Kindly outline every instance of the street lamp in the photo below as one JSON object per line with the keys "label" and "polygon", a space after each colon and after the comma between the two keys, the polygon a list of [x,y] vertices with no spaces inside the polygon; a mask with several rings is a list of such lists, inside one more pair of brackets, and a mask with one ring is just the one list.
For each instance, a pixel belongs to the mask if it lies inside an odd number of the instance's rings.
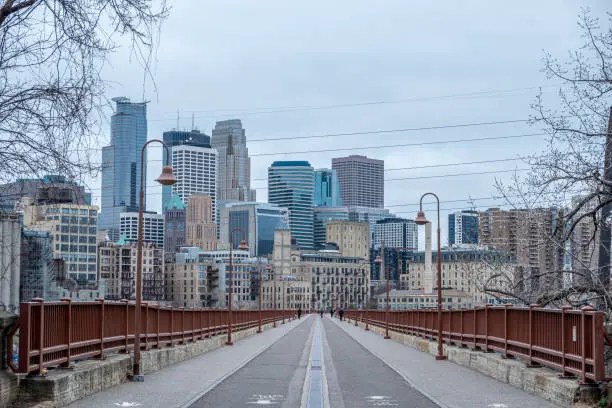
{"label": "street lamp", "polygon": [[233,233],[237,230],[242,233],[242,239],[237,249],[244,250],[248,250],[248,247],[244,238],[244,231],[238,227],[234,227],[230,232],[230,238],[229,261],[229,284],[228,307],[228,328],[226,345],[233,345],[232,338],[231,339],[232,331],[232,304],[233,282],[233,258],[232,254],[233,240]]}
{"label": "street lamp", "polygon": [[137,238],[137,255],[136,278],[136,297],[135,312],[134,331],[135,335],[134,342],[134,351],[133,376],[136,381],[142,381],[142,376],[140,366],[141,353],[140,352],[141,320],[142,286],[142,257],[143,235],[144,187],[144,164],[145,160],[144,155],[146,147],[151,143],[156,142],[161,143],[164,147],[165,151],[166,165],[163,166],[161,175],[155,181],[164,186],[170,186],[178,182],[172,173],[172,167],[168,165],[169,155],[169,151],[168,147],[162,140],[156,139],[152,139],[144,144],[141,149],[140,183],[139,198],[139,208]]}
{"label": "street lamp", "polygon": [[[389,273],[389,269],[386,263],[383,262],[379,254],[375,261],[378,265],[382,264],[385,270],[386,276],[386,299],[385,322],[385,334],[384,339],[390,339],[389,332],[389,322],[390,290]],[[382,252],[384,258],[384,241],[381,246],[380,250]]]}
{"label": "street lamp", "polygon": [[358,273],[355,269],[353,277],[354,293],[355,314],[355,326],[359,326],[358,325],[357,315],[359,306],[358,299],[358,295],[357,286],[358,288],[357,281],[357,273]]}
{"label": "street lamp", "polygon": [[[273,308],[274,312],[273,317],[273,326],[275,329],[276,325],[276,282],[274,274],[273,274],[272,278],[273,282]],[[269,263],[266,267],[266,269],[268,272],[272,271],[272,267]]]}
{"label": "street lamp", "polygon": [[259,294],[258,305],[258,328],[257,333],[261,333],[262,331],[262,319],[261,315],[262,309],[262,285],[263,279],[262,281],[263,268],[259,267],[259,285],[258,290]]}
{"label": "street lamp", "polygon": [[428,221],[426,218],[422,208],[422,201],[425,196],[430,195],[436,198],[437,204],[437,265],[437,302],[438,324],[438,352],[436,356],[436,360],[445,360],[446,358],[443,354],[442,323],[442,296],[441,261],[441,254],[440,231],[440,202],[438,196],[433,193],[429,192],[422,195],[420,199],[420,209],[415,220],[416,225],[425,225]]}

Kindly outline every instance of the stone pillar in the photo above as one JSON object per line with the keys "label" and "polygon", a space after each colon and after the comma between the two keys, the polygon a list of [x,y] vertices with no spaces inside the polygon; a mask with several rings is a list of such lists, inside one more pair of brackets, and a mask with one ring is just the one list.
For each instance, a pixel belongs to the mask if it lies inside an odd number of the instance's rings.
{"label": "stone pillar", "polygon": [[17,315],[6,311],[0,311],[0,406],[8,406],[16,398],[18,390],[18,383],[16,375],[8,370],[7,351],[7,342],[6,336],[11,327],[14,325],[17,319]]}

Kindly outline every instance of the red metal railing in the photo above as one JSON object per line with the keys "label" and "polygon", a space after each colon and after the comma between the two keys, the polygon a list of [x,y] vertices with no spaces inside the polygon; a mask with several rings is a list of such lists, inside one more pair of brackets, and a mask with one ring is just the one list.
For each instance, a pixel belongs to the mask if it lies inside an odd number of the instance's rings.
{"label": "red metal railing", "polygon": [[[125,353],[134,348],[134,327],[135,305],[126,301],[118,302],[107,302],[100,300],[93,302],[47,302],[33,299],[33,302],[21,303],[19,321],[8,339],[9,358],[12,348],[12,338],[17,327],[19,331],[19,350],[17,367],[10,362],[13,371],[24,373],[39,373],[47,367],[68,366],[72,361],[90,358],[102,358],[106,354],[114,352]],[[180,344],[227,333],[228,314],[226,310],[171,308],[143,303],[141,314],[141,349],[145,350]],[[234,310],[232,318],[233,331],[238,331],[258,326],[259,310]],[[296,314],[296,310],[261,310],[262,324],[291,318]]]}
{"label": "red metal railing", "polygon": [[[541,365],[560,370],[563,376],[577,375],[582,377],[583,382],[604,380],[604,313],[595,311],[589,307],[585,307],[580,310],[572,310],[568,307],[561,309],[545,309],[534,306],[527,308],[518,308],[508,306],[488,306],[474,309],[444,310],[442,314],[443,338],[445,343],[489,352],[493,351],[501,353],[507,358],[517,357],[525,360],[531,366]],[[433,340],[437,338],[437,310],[428,310],[390,311],[389,316],[389,328],[394,331],[426,338]],[[368,324],[376,326],[385,327],[385,311],[368,311]],[[363,321],[364,313],[360,311],[350,310],[345,312],[347,318]]]}

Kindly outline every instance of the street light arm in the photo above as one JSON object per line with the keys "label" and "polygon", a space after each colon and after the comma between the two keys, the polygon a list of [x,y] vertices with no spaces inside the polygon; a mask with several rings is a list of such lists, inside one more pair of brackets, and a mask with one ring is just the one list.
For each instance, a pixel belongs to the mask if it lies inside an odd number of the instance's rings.
{"label": "street light arm", "polygon": [[170,158],[169,153],[169,148],[165,142],[159,139],[153,139],[148,141],[142,146],[141,150],[141,183],[140,187],[142,191],[143,187],[144,171],[144,165],[143,167],[142,163],[144,163],[144,156],[146,149],[146,147],[150,144],[154,142],[160,143],[163,145],[165,152],[165,164],[168,165],[169,163]]}

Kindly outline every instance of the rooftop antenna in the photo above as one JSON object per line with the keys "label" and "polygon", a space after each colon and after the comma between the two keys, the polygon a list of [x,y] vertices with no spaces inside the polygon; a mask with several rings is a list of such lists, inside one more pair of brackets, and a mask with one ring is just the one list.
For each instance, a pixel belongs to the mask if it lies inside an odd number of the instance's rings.
{"label": "rooftop antenna", "polygon": [[177,127],[176,125],[177,130],[180,130],[179,127],[180,116],[179,115],[179,111],[177,108]]}
{"label": "rooftop antenna", "polygon": [[194,121],[195,117],[193,111],[192,114],[192,130],[195,130],[195,126]]}
{"label": "rooftop antenna", "polygon": [[470,203],[470,210],[475,211],[476,211],[476,208],[474,199],[469,194],[469,199],[467,201],[469,205]]}

